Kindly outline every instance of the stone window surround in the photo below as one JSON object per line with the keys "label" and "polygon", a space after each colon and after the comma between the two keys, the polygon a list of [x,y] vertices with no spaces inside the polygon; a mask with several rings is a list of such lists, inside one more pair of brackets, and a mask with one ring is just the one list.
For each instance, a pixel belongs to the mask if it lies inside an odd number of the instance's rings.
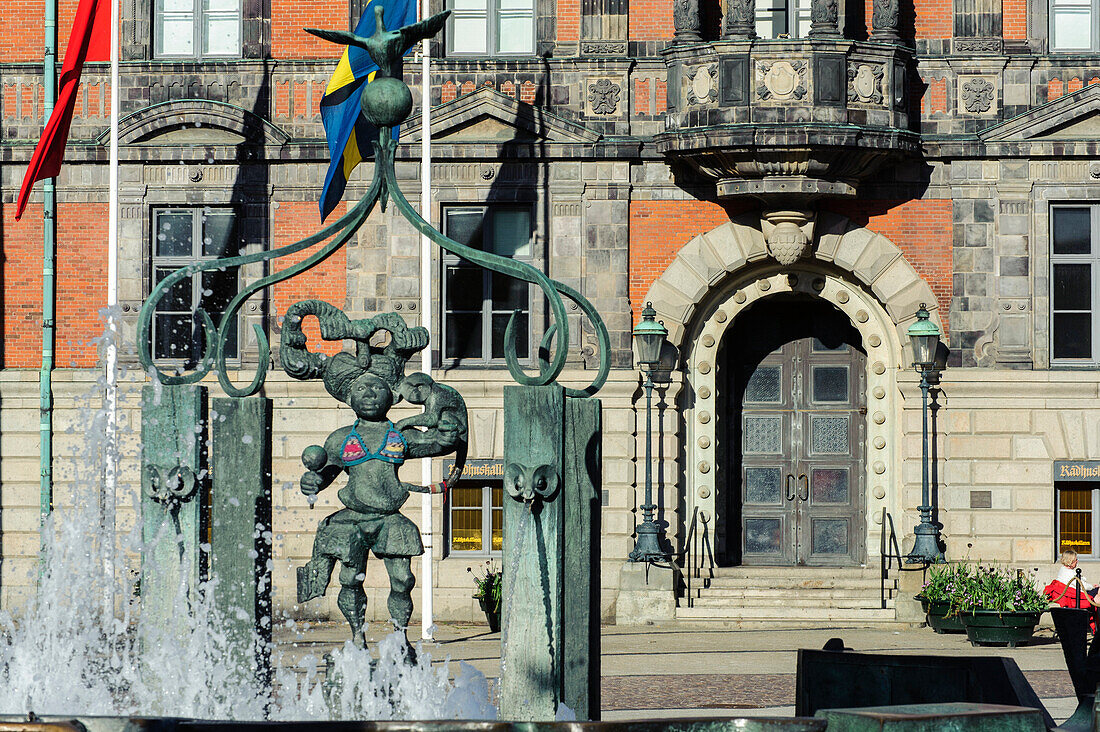
{"label": "stone window surround", "polygon": [[896,326],[879,303],[859,286],[822,267],[800,262],[788,270],[772,265],[743,274],[723,288],[722,293],[700,318],[701,324],[692,338],[686,378],[689,386],[682,401],[686,436],[684,515],[690,515],[696,507],[706,522],[716,515],[717,472],[716,456],[721,420],[714,407],[717,397],[717,355],[724,335],[737,316],[756,301],[779,294],[796,292],[822,298],[847,315],[861,335],[866,351],[868,404],[862,493],[866,496],[864,540],[868,557],[876,555],[882,508],[897,518],[905,508],[901,504],[900,443],[902,397],[896,380],[903,350]]}

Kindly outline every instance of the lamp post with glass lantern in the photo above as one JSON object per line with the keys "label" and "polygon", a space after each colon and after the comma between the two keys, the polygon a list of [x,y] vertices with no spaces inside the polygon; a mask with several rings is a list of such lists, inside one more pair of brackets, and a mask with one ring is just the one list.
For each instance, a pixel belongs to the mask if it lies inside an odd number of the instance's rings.
{"label": "lamp post with glass lantern", "polygon": [[644,521],[636,528],[636,543],[628,558],[633,562],[651,562],[667,559],[667,553],[661,549],[661,531],[654,519],[655,505],[653,501],[651,452],[652,430],[651,408],[654,383],[652,376],[660,362],[661,352],[668,332],[666,326],[655,320],[656,312],[648,301],[641,314],[642,319],[633,330],[633,336],[638,356],[639,366],[645,371],[646,379],[643,385],[646,391],[646,439],[645,462],[645,501],[641,507]]}
{"label": "lamp post with glass lantern", "polygon": [[935,323],[931,322],[925,304],[921,303],[917,313],[917,320],[907,330],[914,356],[913,366],[921,376],[923,445],[922,450],[922,505],[918,507],[921,522],[914,528],[915,540],[913,548],[907,557],[908,563],[935,563],[945,561],[939,546],[939,526],[932,522],[932,510],[930,494],[929,459],[929,427],[928,410],[930,381],[936,362],[936,354],[941,333]]}

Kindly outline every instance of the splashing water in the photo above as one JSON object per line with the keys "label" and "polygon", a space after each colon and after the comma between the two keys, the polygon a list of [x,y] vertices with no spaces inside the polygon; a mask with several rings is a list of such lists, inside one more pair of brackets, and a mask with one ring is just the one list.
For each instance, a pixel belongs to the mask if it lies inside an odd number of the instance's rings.
{"label": "splashing water", "polygon": [[[447,662],[433,665],[430,656],[420,647],[416,664],[405,663],[404,637],[396,633],[383,639],[374,650],[356,648],[349,642],[321,661],[308,656],[294,667],[281,665],[279,653],[273,652],[271,682],[266,685],[234,664],[264,642],[257,633],[247,642],[233,639],[213,604],[212,581],[196,588],[182,587],[172,602],[180,624],[169,631],[142,622],[136,585],[142,547],[140,519],[131,530],[117,531],[113,501],[104,500],[103,476],[108,447],[103,393],[107,382],[103,377],[80,402],[78,423],[87,437],[72,456],[72,491],[43,524],[41,563],[36,592],[17,614],[0,613],[0,714],[135,715],[244,720],[409,719],[496,719],[486,678],[464,663],[453,680]],[[130,484],[120,475],[118,496],[127,495],[136,515],[141,516],[136,476]],[[110,330],[96,342],[101,348],[116,335]]]}

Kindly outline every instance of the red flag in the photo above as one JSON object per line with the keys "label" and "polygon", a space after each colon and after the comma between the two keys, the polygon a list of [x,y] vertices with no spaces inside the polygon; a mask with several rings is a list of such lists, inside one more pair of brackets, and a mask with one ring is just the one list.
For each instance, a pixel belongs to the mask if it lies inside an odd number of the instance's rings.
{"label": "red flag", "polygon": [[55,106],[29,163],[17,200],[16,219],[20,218],[26,206],[33,184],[37,181],[57,176],[60,170],[74,109],[80,77],[84,62],[110,61],[110,0],[80,0],[75,16],[59,81],[59,91]]}

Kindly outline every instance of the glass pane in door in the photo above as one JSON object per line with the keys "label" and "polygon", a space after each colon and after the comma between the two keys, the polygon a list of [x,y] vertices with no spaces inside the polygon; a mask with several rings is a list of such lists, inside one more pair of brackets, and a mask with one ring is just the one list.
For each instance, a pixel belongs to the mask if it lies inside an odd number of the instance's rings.
{"label": "glass pane in door", "polygon": [[780,468],[758,467],[746,467],[745,472],[745,502],[756,504],[780,504],[782,499],[782,473]]}
{"label": "glass pane in door", "polygon": [[843,518],[821,518],[812,520],[812,554],[847,554],[849,550],[849,541],[848,520]]}
{"label": "glass pane in door", "polygon": [[842,468],[817,468],[811,470],[811,499],[813,504],[847,504],[849,500],[849,470]]}
{"label": "glass pane in door", "polygon": [[745,552],[757,554],[766,553],[777,554],[781,553],[781,520],[777,518],[746,518],[744,522],[745,540]]}

